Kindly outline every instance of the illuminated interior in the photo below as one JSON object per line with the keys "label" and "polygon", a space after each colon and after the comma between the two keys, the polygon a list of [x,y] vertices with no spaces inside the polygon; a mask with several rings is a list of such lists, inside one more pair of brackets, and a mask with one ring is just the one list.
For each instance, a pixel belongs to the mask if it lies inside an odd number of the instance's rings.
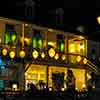
{"label": "illuminated interior", "polygon": [[[27,90],[27,84],[30,83],[34,83],[39,89],[39,80],[43,80],[46,84],[46,74],[47,76],[46,70],[46,66],[42,65],[37,65],[31,64],[28,70],[26,71],[25,76],[25,83],[26,81],[25,85]],[[72,70],[76,80],[75,81],[75,86],[78,90],[82,89],[85,83],[86,83],[85,76],[85,70],[83,69],[75,69],[71,68],[71,70]],[[50,66],[48,70],[48,75],[49,73],[48,80],[48,87],[52,87],[53,86],[52,79],[52,74],[55,73],[60,73],[64,72],[65,76],[64,74],[64,88],[66,88],[66,82],[67,72],[67,68],[63,67]]]}
{"label": "illuminated interior", "polygon": [[[78,37],[74,37],[70,39],[69,38],[68,47],[68,53],[77,54],[81,55],[86,56],[86,40],[82,38]],[[77,57],[76,59],[77,56],[71,55],[69,57],[69,61],[72,63],[76,63],[77,61],[76,62]]]}
{"label": "illuminated interior", "polygon": [[65,76],[64,75],[64,80],[66,80],[67,70],[67,68],[62,67],[50,66],[49,69],[49,77],[48,86],[51,87],[52,87],[52,73],[57,73],[57,72],[61,73],[64,72]]}
{"label": "illuminated interior", "polygon": [[71,39],[69,39],[69,48],[68,49],[69,53],[80,54],[81,55],[85,55],[85,48],[86,50],[85,46],[86,44],[85,43],[85,39],[81,39],[80,37],[75,37]]}
{"label": "illuminated interior", "polygon": [[31,64],[29,68],[26,72],[25,74],[26,86],[26,90],[27,88],[27,84],[29,83],[33,83],[38,87],[39,80],[43,80],[46,84],[46,66],[42,65],[37,65]]}
{"label": "illuminated interior", "polygon": [[79,91],[80,90],[83,88],[83,84],[87,83],[86,82],[85,77],[85,70],[83,69],[75,69],[71,68],[71,70],[72,70],[76,80],[75,81],[76,87]]}
{"label": "illuminated interior", "polygon": [[56,48],[57,47],[56,44],[56,34],[53,32],[48,32],[48,45],[53,47]]}

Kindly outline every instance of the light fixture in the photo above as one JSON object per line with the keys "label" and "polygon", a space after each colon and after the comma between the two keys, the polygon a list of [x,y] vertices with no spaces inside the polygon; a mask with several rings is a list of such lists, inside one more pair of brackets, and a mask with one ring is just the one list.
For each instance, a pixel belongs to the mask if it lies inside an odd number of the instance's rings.
{"label": "light fixture", "polygon": [[100,16],[99,17],[98,15],[97,20],[100,25]]}
{"label": "light fixture", "polygon": [[24,40],[27,45],[30,45],[31,43],[31,39],[26,37],[25,36]]}
{"label": "light fixture", "polygon": [[28,27],[28,24],[25,24],[25,27]]}
{"label": "light fixture", "polygon": [[48,53],[51,58],[54,57],[55,53],[55,52],[54,48],[50,48],[48,52]]}
{"label": "light fixture", "polygon": [[45,58],[45,53],[43,51],[41,54],[42,59],[43,58]]}
{"label": "light fixture", "polygon": [[80,62],[81,60],[81,56],[77,56],[77,62]]}
{"label": "light fixture", "polygon": [[57,52],[55,55],[55,56],[56,61],[59,57],[59,54]]}
{"label": "light fixture", "polygon": [[38,58],[39,54],[37,50],[34,50],[32,53],[33,58],[36,59]]}
{"label": "light fixture", "polygon": [[61,88],[61,91],[64,91],[65,89],[66,88]]}
{"label": "light fixture", "polygon": [[83,60],[84,65],[85,64],[87,63],[87,59],[85,57]]}
{"label": "light fixture", "polygon": [[49,91],[52,91],[52,89],[53,88],[49,87]]}
{"label": "light fixture", "polygon": [[29,74],[26,73],[23,75],[27,76]]}
{"label": "light fixture", "polygon": [[12,60],[15,56],[15,52],[13,51],[12,50],[9,54],[10,58],[12,58]]}
{"label": "light fixture", "polygon": [[12,87],[12,88],[16,91],[18,87],[17,84],[13,84]]}
{"label": "light fixture", "polygon": [[84,46],[81,42],[80,47],[80,49],[84,49]]}
{"label": "light fixture", "polygon": [[6,56],[8,51],[7,50],[5,47],[2,51],[2,53],[5,57]]}
{"label": "light fixture", "polygon": [[49,28],[48,30],[49,32],[53,32],[53,29]]}
{"label": "light fixture", "polygon": [[19,54],[20,57],[23,58],[25,57],[25,51],[23,50],[21,50]]}
{"label": "light fixture", "polygon": [[83,83],[82,88],[86,88],[86,84],[84,84]]}
{"label": "light fixture", "polygon": [[61,56],[62,60],[65,60],[66,59],[66,55],[64,54]]}

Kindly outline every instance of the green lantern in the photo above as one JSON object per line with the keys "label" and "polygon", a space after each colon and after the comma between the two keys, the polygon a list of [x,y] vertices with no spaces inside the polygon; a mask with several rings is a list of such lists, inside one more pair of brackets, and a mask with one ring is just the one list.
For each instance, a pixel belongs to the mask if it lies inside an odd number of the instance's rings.
{"label": "green lantern", "polygon": [[10,42],[10,34],[11,33],[7,32],[5,34],[5,43],[7,46]]}
{"label": "green lantern", "polygon": [[33,48],[36,48],[37,46],[37,41],[35,37],[33,37],[32,44]]}
{"label": "green lantern", "polygon": [[64,52],[65,48],[64,42],[61,42],[60,47],[60,51],[63,52]]}
{"label": "green lantern", "polygon": [[11,38],[12,43],[15,45],[16,45],[16,41],[17,37],[16,33],[12,33]]}
{"label": "green lantern", "polygon": [[41,50],[42,46],[42,39],[40,37],[38,40],[38,46]]}

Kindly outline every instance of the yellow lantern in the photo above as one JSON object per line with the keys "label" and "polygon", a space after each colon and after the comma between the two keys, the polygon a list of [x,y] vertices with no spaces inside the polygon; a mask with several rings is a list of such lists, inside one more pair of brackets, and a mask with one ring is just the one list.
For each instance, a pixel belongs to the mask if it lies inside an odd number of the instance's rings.
{"label": "yellow lantern", "polygon": [[2,53],[5,57],[7,54],[7,49],[4,48],[2,51]]}
{"label": "yellow lantern", "polygon": [[77,56],[77,62],[80,62],[81,60],[81,56]]}
{"label": "yellow lantern", "polygon": [[55,55],[55,56],[56,61],[59,57],[59,54],[57,52]]}
{"label": "yellow lantern", "polygon": [[55,53],[55,52],[54,48],[50,48],[48,52],[48,53],[51,58],[54,57]]}
{"label": "yellow lantern", "polygon": [[66,59],[66,55],[63,54],[62,56],[62,60],[65,60]]}
{"label": "yellow lantern", "polygon": [[23,58],[25,57],[25,51],[23,50],[21,50],[19,54],[20,57]]}
{"label": "yellow lantern", "polygon": [[87,59],[85,58],[84,57],[83,63],[86,64],[87,63]]}
{"label": "yellow lantern", "polygon": [[99,17],[98,15],[97,20],[100,25],[100,16]]}
{"label": "yellow lantern", "polygon": [[36,59],[37,59],[39,55],[38,51],[34,50],[32,54],[33,58]]}
{"label": "yellow lantern", "polygon": [[12,60],[15,56],[15,52],[13,51],[12,50],[9,54],[10,58],[12,58]]}
{"label": "yellow lantern", "polygon": [[41,54],[42,59],[43,58],[45,58],[45,53],[43,51]]}

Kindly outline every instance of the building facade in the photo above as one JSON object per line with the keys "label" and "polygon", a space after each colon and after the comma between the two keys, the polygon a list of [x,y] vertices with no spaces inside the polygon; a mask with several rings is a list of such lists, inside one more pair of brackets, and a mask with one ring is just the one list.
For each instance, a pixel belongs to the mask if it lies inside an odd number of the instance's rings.
{"label": "building facade", "polygon": [[[68,32],[66,32],[59,30],[52,29],[45,27],[37,26],[33,24],[25,22],[4,18],[0,18],[0,42],[1,46],[0,51],[1,55],[0,60],[0,68],[1,74],[0,76],[2,87],[8,88],[9,87],[11,82],[18,82],[19,88],[20,89],[25,89],[29,88],[27,87],[29,83],[34,83],[39,89],[39,82],[41,81],[45,83],[47,87],[52,88],[50,87],[54,87],[53,75],[55,74],[58,75],[58,80],[62,80],[63,81],[62,85],[63,84],[62,88],[65,89],[66,87],[67,71],[70,69],[73,73],[75,77],[75,87],[79,90],[87,86],[87,81],[89,80],[90,76],[89,74],[93,71],[98,74],[100,69],[91,62],[90,50],[94,41],[87,40],[87,38],[82,36],[72,34]],[[97,50],[99,54],[99,48],[96,47],[96,52]],[[59,78],[61,77],[61,74],[63,78]],[[98,44],[99,46],[99,43],[95,43]]]}

